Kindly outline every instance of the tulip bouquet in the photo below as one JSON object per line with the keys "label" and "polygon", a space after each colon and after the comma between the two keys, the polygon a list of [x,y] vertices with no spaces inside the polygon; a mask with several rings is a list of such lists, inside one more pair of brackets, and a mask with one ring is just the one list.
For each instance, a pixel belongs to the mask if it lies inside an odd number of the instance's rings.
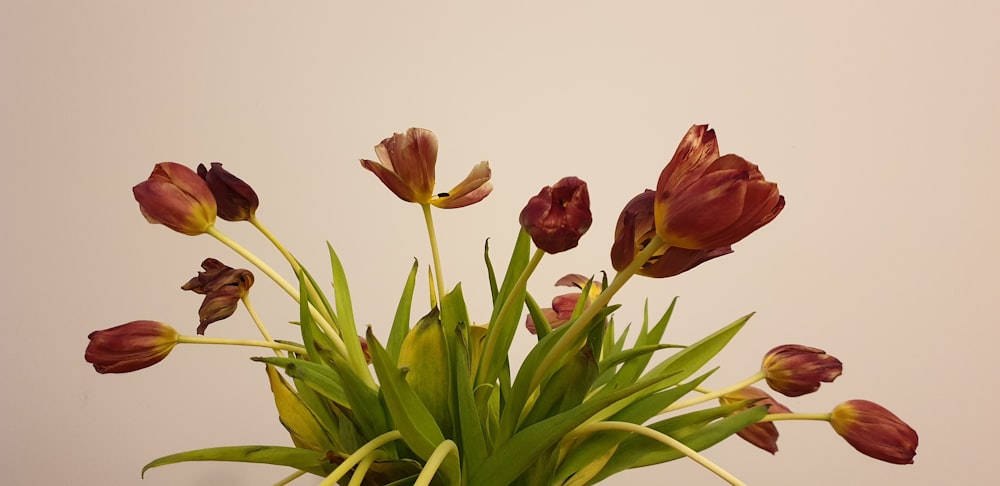
{"label": "tulip bouquet", "polygon": [[[771,453],[777,452],[778,420],[824,420],[862,454],[895,464],[913,463],[918,434],[885,408],[864,400],[846,401],[825,413],[793,413],[755,383],[764,382],[772,391],[791,397],[812,393],[841,374],[841,362],[818,348],[781,344],[765,354],[761,367],[740,383],[711,388],[705,386],[713,370],[701,370],[739,331],[751,316],[744,316],[689,345],[661,344],[675,304],[651,320],[648,305],[637,334],[615,330],[613,297],[635,276],[668,278],[733,251],[731,246],[773,220],[785,206],[776,184],[765,179],[757,166],[736,155],[720,155],[715,133],[703,125],[689,129],[655,186],[629,201],[618,219],[610,255],[615,274],[611,279],[569,275],[556,283],[577,290],[554,298],[551,308],[542,308],[528,292],[528,280],[544,255],[573,249],[592,223],[587,183],[567,176],[531,198],[519,214],[521,229],[502,274],[495,273],[488,246],[484,254],[493,306],[488,310],[466,308],[461,284],[449,286],[444,277],[431,211],[464,207],[484,199],[492,190],[488,162],[477,163],[465,179],[448,192],[434,192],[437,139],[429,130],[412,128],[375,146],[377,159],[360,162],[400,199],[421,206],[434,262],[428,270],[429,307],[413,304],[419,265],[412,264],[401,290],[393,322],[359,334],[347,278],[336,252],[330,247],[332,289],[325,289],[257,218],[258,197],[250,186],[217,163],[192,169],[176,163],[158,163],[149,178],[132,189],[146,219],[187,235],[208,234],[236,252],[292,296],[296,341],[274,339],[248,299],[255,275],[208,257],[202,271],[181,287],[204,296],[195,335],[184,335],[165,323],[142,320],[91,333],[85,357],[100,374],[137,371],[163,360],[176,345],[188,343],[253,346],[270,349],[255,360],[265,370],[280,422],[290,434],[292,446],[225,446],[181,452],[151,461],[143,470],[184,461],[237,461],[288,466],[296,471],[276,484],[286,484],[305,474],[321,475],[323,485],[593,485],[623,470],[690,458],[732,485],[744,483],[699,453],[734,434]],[[283,254],[295,278],[290,281],[216,228],[216,219],[249,222]],[[210,323],[232,316],[241,303],[261,333],[260,341],[205,337]],[[507,358],[517,333],[532,333],[538,340],[517,370]]]}

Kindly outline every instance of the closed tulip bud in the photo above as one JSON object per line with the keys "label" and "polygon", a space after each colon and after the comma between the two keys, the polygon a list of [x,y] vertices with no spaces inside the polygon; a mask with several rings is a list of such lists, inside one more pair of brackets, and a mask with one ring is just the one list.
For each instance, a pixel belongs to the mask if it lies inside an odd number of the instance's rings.
{"label": "closed tulip bud", "polygon": [[187,166],[171,162],[163,162],[156,165],[148,179],[133,187],[133,195],[140,206],[140,210],[149,223],[162,224],[178,232],[188,235],[198,235],[204,233],[215,224],[217,209],[216,201],[206,182]]}
{"label": "closed tulip bud", "polygon": [[762,368],[766,373],[766,381],[772,389],[790,397],[798,396],[814,392],[819,389],[821,382],[831,382],[842,374],[842,364],[839,360],[820,349],[799,345],[783,345],[774,348],[765,355],[762,364]]}
{"label": "closed tulip bud", "polygon": [[212,161],[210,170],[200,163],[197,170],[198,175],[205,180],[217,203],[217,213],[220,218],[229,221],[243,221],[251,219],[254,215],[259,203],[258,197],[253,188],[243,181],[223,168],[221,163]]}
{"label": "closed tulip bud", "polygon": [[[774,455],[778,450],[777,442],[779,435],[777,428],[773,422],[762,422],[750,425],[740,430],[737,435],[753,445]],[[756,400],[751,406],[757,406],[764,405],[768,406],[768,413],[788,413],[792,411],[776,401],[769,394],[758,388],[750,386],[720,397],[720,403],[724,405],[747,400]]]}
{"label": "closed tulip bud", "polygon": [[490,182],[491,172],[488,162],[484,161],[476,164],[464,180],[447,192],[435,193],[435,170],[438,147],[436,135],[430,130],[419,128],[410,128],[403,134],[397,133],[385,139],[374,148],[379,162],[363,159],[360,164],[379,178],[381,182],[403,201],[432,205],[447,209],[463,207],[481,201],[491,192],[492,186]]}
{"label": "closed tulip bud", "polygon": [[203,334],[209,324],[230,317],[235,311],[240,300],[246,296],[254,281],[254,276],[249,270],[232,268],[213,258],[207,258],[202,263],[203,271],[199,273],[182,286],[182,290],[189,290],[205,296],[199,310],[199,325],[197,329],[198,334]]}
{"label": "closed tulip bud", "polygon": [[104,330],[94,331],[88,335],[89,342],[85,354],[85,360],[93,365],[97,373],[124,373],[139,370],[153,365],[164,359],[178,342],[179,334],[169,325],[154,321],[138,320]]}
{"label": "closed tulip bud", "polygon": [[784,198],[780,195],[776,184],[765,180],[757,166],[736,155],[730,154],[720,157],[715,133],[705,125],[696,125],[689,130],[660,176],[657,184],[654,208],[657,234],[670,246],[698,250],[704,250],[729,246],[739,241],[775,218],[784,207]]}
{"label": "closed tulip bud", "polygon": [[589,228],[592,222],[589,195],[586,183],[575,177],[565,177],[552,186],[545,186],[539,194],[531,198],[520,214],[519,221],[538,248],[550,254],[564,251],[576,247],[581,237]]}
{"label": "closed tulip bud", "polygon": [[[628,202],[620,215],[616,226],[614,243],[611,252],[612,266],[618,271],[624,270],[649,243],[656,234],[654,215],[655,191],[646,190]],[[697,250],[668,246],[664,246],[645,262],[636,273],[647,277],[662,278],[674,276],[687,271],[707,261],[734,252],[730,246],[710,249]]]}
{"label": "closed tulip bud", "polygon": [[918,444],[918,436],[916,431],[884,407],[866,400],[850,400],[835,407],[832,413],[830,422],[835,431],[857,450],[861,453],[879,460],[895,464],[912,464]]}

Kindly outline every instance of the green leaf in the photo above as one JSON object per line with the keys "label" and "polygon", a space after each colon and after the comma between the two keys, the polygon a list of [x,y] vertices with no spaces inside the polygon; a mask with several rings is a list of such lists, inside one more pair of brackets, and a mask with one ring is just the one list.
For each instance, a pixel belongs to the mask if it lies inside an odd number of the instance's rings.
{"label": "green leaf", "polygon": [[353,406],[349,401],[339,380],[339,376],[335,370],[323,365],[300,359],[272,357],[256,357],[251,359],[284,368],[287,375],[306,384],[311,389],[345,409],[349,409]]}
{"label": "green leaf", "polygon": [[708,336],[669,357],[650,371],[650,373],[657,373],[667,371],[672,372],[679,372],[682,379],[695,373],[725,347],[729,342],[742,328],[753,314],[748,314]]}
{"label": "green leaf", "polygon": [[670,344],[660,344],[654,345],[636,346],[626,350],[616,352],[608,356],[600,362],[600,372],[603,373],[611,370],[619,364],[630,361],[637,358],[649,355],[659,350],[671,348],[682,348],[685,346]]}
{"label": "green leaf", "polygon": [[491,298],[495,304],[497,301],[499,291],[497,283],[496,276],[489,254],[489,239],[487,239],[484,244],[484,259],[488,274],[488,278],[491,291]]}
{"label": "green leaf", "polygon": [[529,293],[526,293],[525,299],[525,303],[529,313],[534,323],[537,337],[539,340],[545,337],[551,330],[551,325],[548,321],[539,305]]}
{"label": "green leaf", "polygon": [[[650,353],[636,357],[624,363],[604,389],[608,390],[617,388],[633,382],[640,377],[647,366],[652,356]],[[672,314],[676,302],[675,298],[658,322],[654,325],[652,329],[648,331],[648,300],[644,308],[644,315],[643,324],[635,343],[636,348],[647,345],[659,345],[663,334]],[[692,369],[692,373],[697,371]]]}
{"label": "green leaf", "polygon": [[418,269],[418,262],[415,258],[406,282],[395,313],[393,322],[386,346],[387,353],[395,362],[398,358],[400,349],[405,338],[409,331],[412,301],[415,285],[415,281]]}
{"label": "green leaf", "polygon": [[[499,445],[492,455],[484,462],[479,471],[470,481],[469,486],[482,486],[502,484],[510,484],[527,469],[539,456],[559,442],[566,434],[586,421],[596,413],[617,401],[652,387],[657,387],[665,378],[650,379],[645,378],[636,383],[612,394],[588,400],[576,407],[538,422],[519,431],[502,445]],[[550,334],[545,340],[557,337],[558,330]]]}
{"label": "green leaf", "polygon": [[509,295],[516,291],[517,293],[512,299],[513,304],[517,306],[523,306],[525,289],[515,289],[517,281],[528,265],[530,248],[530,239],[525,230],[521,228],[505,275],[503,284],[495,300],[483,354],[477,370],[476,385],[494,383],[506,361],[513,338],[518,328],[521,312],[506,312],[503,321],[499,321],[499,314]]}
{"label": "green leaf", "polygon": [[[426,461],[445,438],[433,417],[419,397],[406,382],[402,373],[388,355],[369,327],[367,334],[367,338],[372,356],[372,363],[381,384],[381,390],[385,398],[384,402],[395,425],[402,435],[403,440],[417,456]],[[452,484],[459,484],[461,476],[459,461],[454,455],[450,454],[445,458],[440,470]]]}
{"label": "green leaf", "polygon": [[267,464],[290,467],[321,476],[326,476],[335,469],[336,465],[329,462],[325,457],[325,453],[310,450],[291,447],[251,445],[249,446],[233,446],[208,448],[188,451],[165,456],[154,460],[143,467],[142,474],[152,468],[170,464],[195,461],[220,461]]}
{"label": "green leaf", "polygon": [[367,364],[360,343],[354,317],[351,297],[345,271],[331,244],[327,242],[331,261],[334,296],[338,319],[339,331],[347,349],[350,360],[355,370],[367,373]]}

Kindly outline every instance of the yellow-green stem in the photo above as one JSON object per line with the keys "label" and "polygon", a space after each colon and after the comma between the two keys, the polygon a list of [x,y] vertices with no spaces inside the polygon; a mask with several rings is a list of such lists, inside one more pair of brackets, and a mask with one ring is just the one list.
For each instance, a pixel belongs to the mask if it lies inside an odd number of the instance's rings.
{"label": "yellow-green stem", "polygon": [[308,354],[305,348],[290,344],[275,342],[247,340],[243,339],[219,338],[212,338],[201,336],[180,335],[177,341],[180,345],[181,343],[190,344],[207,344],[230,345],[268,348],[276,350],[281,350],[304,355]]}
{"label": "yellow-green stem", "polygon": [[366,456],[360,461],[355,470],[348,485],[349,486],[361,486],[370,467],[374,462],[378,455],[378,451]]}
{"label": "yellow-green stem", "polygon": [[307,472],[299,470],[287,476],[281,480],[274,484],[274,486],[284,486],[290,483],[296,479],[304,475]]}
{"label": "yellow-green stem", "polygon": [[632,423],[608,421],[591,424],[572,433],[575,434],[584,434],[604,430],[617,430],[630,432],[642,435],[658,441],[677,450],[734,486],[746,486],[743,482],[724,469],[676,439],[648,427]]}
{"label": "yellow-green stem", "polygon": [[828,412],[826,413],[779,413],[766,415],[760,420],[757,422],[770,422],[784,420],[799,420],[830,421],[833,414]]}
{"label": "yellow-green stem", "polygon": [[413,486],[429,486],[435,474],[448,454],[453,454],[457,457],[459,453],[456,443],[451,440],[445,440],[439,445],[428,459],[421,471]]}
{"label": "yellow-green stem", "polygon": [[666,413],[685,408],[719,398],[747,387],[765,378],[766,372],[761,370],[742,381],[728,387],[708,392],[700,396],[695,397],[672,404],[660,412],[660,414]]}
{"label": "yellow-green stem", "polygon": [[260,233],[264,235],[289,263],[295,273],[297,274],[301,271],[301,267],[299,263],[271,232],[257,219],[255,215],[252,215],[248,220]]}
{"label": "yellow-green stem", "polygon": [[393,430],[382,434],[376,437],[358,449],[348,457],[333,471],[321,482],[319,486],[333,486],[348,472],[365,457],[375,452],[384,445],[393,441],[398,440],[402,437],[401,433],[397,430]]}
{"label": "yellow-green stem", "polygon": [[445,294],[445,288],[444,279],[435,229],[431,212],[431,206],[427,203],[422,203],[421,205],[427,230],[431,248],[434,266],[434,270],[439,297],[443,298]]}
{"label": "yellow-green stem", "polygon": [[597,298],[582,311],[580,315],[560,338],[553,348],[544,359],[533,375],[529,390],[537,388],[546,375],[562,357],[568,355],[569,348],[575,344],[585,330],[587,325],[594,316],[609,303],[614,294],[660,249],[664,246],[664,242],[656,235],[648,244],[633,260],[626,268],[616,274],[612,282],[599,294]]}
{"label": "yellow-green stem", "polygon": [[[531,275],[537,267],[545,254],[544,250],[536,249],[530,260],[513,287],[507,295],[498,312],[494,322],[503,322],[507,319],[510,312],[520,312],[523,306],[523,301],[517,302],[517,297],[524,290]],[[488,370],[483,364],[492,362],[493,356],[497,351],[496,347],[499,336],[499,330],[490,330],[487,334],[478,370],[482,377],[476,383],[486,383],[487,379],[491,380],[496,377],[488,375],[497,370]]]}
{"label": "yellow-green stem", "polygon": [[[249,294],[245,294],[241,299],[252,319],[264,338],[268,342],[275,342],[256,312],[249,299]],[[281,354],[279,350],[275,349],[274,351],[277,356],[281,357]]]}
{"label": "yellow-green stem", "polygon": [[[259,269],[269,277],[292,297],[296,303],[301,303],[300,293],[268,265],[242,246],[219,231],[214,227],[210,227],[206,232],[237,253]],[[349,359],[347,349],[340,335],[327,317],[320,314],[316,307],[310,304],[309,309],[310,313],[315,320],[317,324],[330,339],[336,349],[345,359]],[[369,374],[366,381],[372,381]],[[361,376],[364,380],[367,373]]]}

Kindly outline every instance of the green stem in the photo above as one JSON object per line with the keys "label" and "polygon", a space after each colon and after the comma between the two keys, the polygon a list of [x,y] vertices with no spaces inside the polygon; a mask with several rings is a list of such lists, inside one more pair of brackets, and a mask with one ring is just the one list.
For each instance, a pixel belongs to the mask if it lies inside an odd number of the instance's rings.
{"label": "green stem", "polygon": [[[266,327],[261,320],[255,310],[250,301],[248,292],[241,299],[252,319],[264,338],[268,342],[275,342]],[[276,349],[274,351],[277,356],[281,357],[280,351]]]}
{"label": "green stem", "polygon": [[[524,301],[518,302],[517,296],[524,290],[531,275],[537,267],[545,254],[544,250],[536,249],[528,263],[507,295],[498,312],[493,322],[504,322],[510,313],[515,311],[520,312]],[[480,362],[479,370],[484,377],[476,382],[480,384],[492,382],[498,370],[486,369],[488,364],[493,362],[493,357],[497,351],[496,347],[499,336],[499,330],[492,329],[488,332]]]}
{"label": "green stem", "polygon": [[574,321],[537,368],[530,384],[529,391],[536,389],[547,374],[563,356],[568,355],[569,350],[587,329],[587,325],[610,301],[617,291],[621,289],[628,280],[665,244],[658,236],[654,236],[647,246],[638,254],[628,266],[617,274],[607,288],[603,289],[596,299],[583,310],[578,318]]}
{"label": "green stem", "polygon": [[348,472],[365,457],[371,454],[384,445],[396,440],[402,439],[402,434],[397,430],[393,430],[382,434],[376,437],[358,449],[348,457],[333,471],[321,482],[319,486],[333,486]]}
{"label": "green stem", "polygon": [[630,432],[642,435],[658,441],[677,450],[734,486],[747,486],[743,482],[724,469],[676,439],[653,429],[641,425],[625,422],[617,422],[611,421],[595,423],[573,432],[573,434],[584,434],[604,430],[617,430]]}
{"label": "green stem", "polygon": [[219,338],[212,338],[201,336],[180,335],[177,341],[178,343],[197,344],[214,344],[259,347],[292,352],[303,355],[307,354],[306,348],[290,344],[275,342],[247,340],[243,339]]}
{"label": "green stem", "polygon": [[[297,303],[301,303],[301,297],[298,291],[268,265],[248,250],[220,232],[213,226],[205,232],[233,250],[259,269],[269,277],[292,297]],[[349,360],[347,349],[339,333],[332,325],[332,320],[327,316],[321,315],[317,308],[310,303],[309,308],[310,313],[324,333],[330,338],[337,352]]]}
{"label": "green stem", "polygon": [[457,458],[459,452],[456,443],[447,439],[439,445],[428,459],[421,471],[413,486],[429,486],[440,466],[448,454],[454,454]]}
{"label": "green stem", "polygon": [[278,482],[273,485],[276,486],[284,486],[290,483],[296,479],[306,474],[306,471],[299,470],[287,476]]}
{"label": "green stem", "polygon": [[445,294],[445,288],[439,249],[435,229],[431,212],[431,206],[427,203],[421,203],[422,209],[430,243],[435,270],[434,270],[437,286],[439,298],[443,298]]}
{"label": "green stem", "polygon": [[376,452],[366,456],[360,461],[351,477],[351,479],[348,486],[362,486],[366,475],[371,466],[379,454]]}
{"label": "green stem", "polygon": [[761,370],[742,381],[725,388],[708,392],[703,395],[691,398],[687,400],[676,402],[672,404],[659,413],[662,414],[685,408],[719,398],[747,387],[765,378],[766,372]]}
{"label": "green stem", "polygon": [[828,412],[826,413],[779,413],[766,415],[760,420],[757,422],[768,422],[784,420],[803,420],[826,421],[830,421],[833,414]]}
{"label": "green stem", "polygon": [[298,274],[301,269],[301,267],[299,263],[271,232],[257,219],[255,215],[252,215],[248,220],[258,231],[264,235],[283,256],[291,266],[294,272]]}

